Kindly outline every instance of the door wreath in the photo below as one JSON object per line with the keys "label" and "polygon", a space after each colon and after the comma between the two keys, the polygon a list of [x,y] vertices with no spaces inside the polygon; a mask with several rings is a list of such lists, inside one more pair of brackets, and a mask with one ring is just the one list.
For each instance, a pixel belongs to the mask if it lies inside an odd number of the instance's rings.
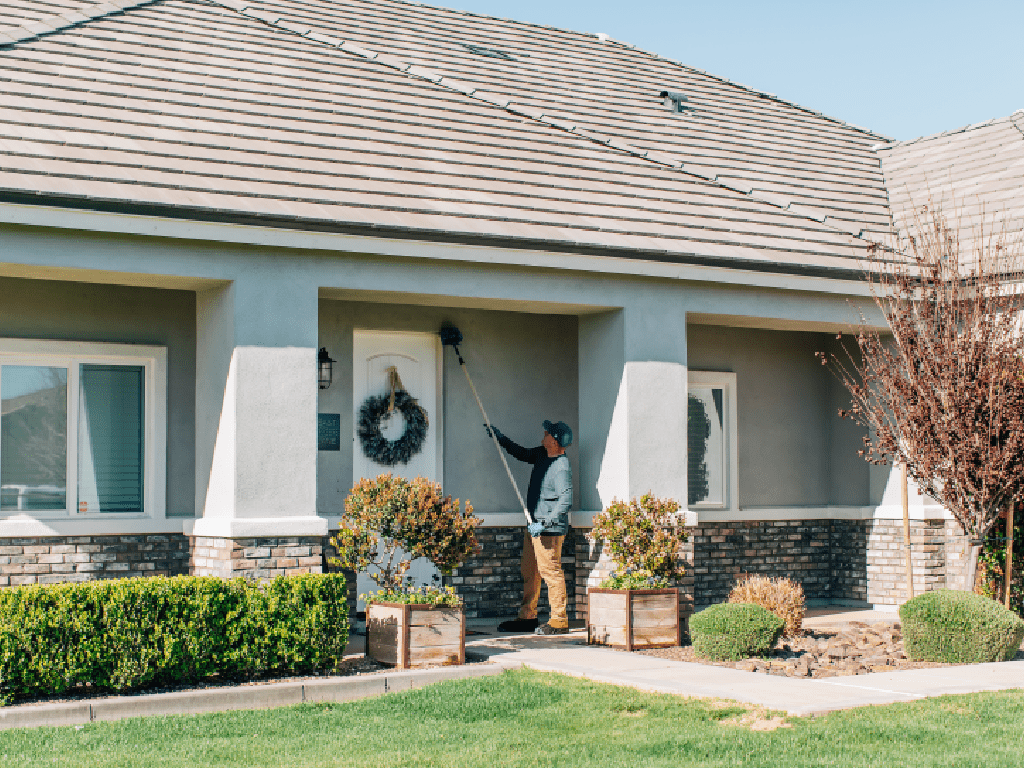
{"label": "door wreath", "polygon": [[[364,455],[381,465],[388,466],[408,463],[410,459],[421,451],[425,440],[429,425],[427,413],[405,389],[394,366],[387,369],[390,390],[389,394],[368,397],[360,407],[357,430]],[[401,437],[393,441],[385,438],[381,431],[381,423],[392,416],[396,408],[405,419],[405,429]]]}

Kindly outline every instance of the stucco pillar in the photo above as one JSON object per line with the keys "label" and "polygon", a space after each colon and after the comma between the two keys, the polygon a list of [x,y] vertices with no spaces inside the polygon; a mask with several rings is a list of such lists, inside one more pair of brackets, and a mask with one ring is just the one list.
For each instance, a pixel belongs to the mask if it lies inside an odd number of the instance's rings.
{"label": "stucco pillar", "polygon": [[[194,537],[226,539],[317,537],[326,534],[326,520],[316,515],[316,423],[317,401],[316,347],[318,327],[317,286],[309,281],[281,279],[269,274],[252,273],[221,287],[200,291],[197,297],[196,465],[197,507],[203,514],[190,531]],[[298,557],[303,554],[292,548],[291,555]]]}
{"label": "stucco pillar", "polygon": [[672,498],[686,506],[686,457],[687,389],[685,310],[676,301],[652,299],[615,311],[580,317],[579,337],[580,480],[582,508],[588,511],[602,510],[615,498],[624,500],[650,492],[657,496]]}

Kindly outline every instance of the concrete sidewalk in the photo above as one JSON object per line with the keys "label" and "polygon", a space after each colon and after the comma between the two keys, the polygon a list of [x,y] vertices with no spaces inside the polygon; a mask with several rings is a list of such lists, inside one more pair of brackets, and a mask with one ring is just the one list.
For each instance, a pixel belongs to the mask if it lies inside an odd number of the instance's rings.
{"label": "concrete sidewalk", "polygon": [[[760,705],[792,715],[812,715],[867,705],[906,702],[937,695],[1024,688],[1024,661],[887,672],[853,676],[816,679],[800,679],[659,658],[587,645],[585,630],[575,630],[568,635],[551,637],[492,635],[467,638],[467,651],[504,663],[520,663],[533,669],[562,673],[608,683],[633,687],[647,691],[697,697],[722,698]],[[811,629],[840,629],[855,620],[867,624],[898,621],[896,614],[871,611],[823,610],[810,612],[804,626]]]}

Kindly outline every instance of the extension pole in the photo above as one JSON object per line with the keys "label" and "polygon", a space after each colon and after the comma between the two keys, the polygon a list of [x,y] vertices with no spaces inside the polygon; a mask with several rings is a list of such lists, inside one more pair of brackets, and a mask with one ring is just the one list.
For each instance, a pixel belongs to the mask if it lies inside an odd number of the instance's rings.
{"label": "extension pole", "polygon": [[906,464],[901,462],[901,493],[903,520],[903,530],[905,557],[907,592],[907,600],[914,598],[911,540],[909,520],[908,476]]}
{"label": "extension pole", "polygon": [[532,524],[534,521],[528,510],[527,506],[515,481],[503,451],[498,441],[483,405],[457,345],[452,344],[453,347],[465,376],[478,405],[493,442],[507,474],[509,480],[516,494],[521,507],[528,523]]}

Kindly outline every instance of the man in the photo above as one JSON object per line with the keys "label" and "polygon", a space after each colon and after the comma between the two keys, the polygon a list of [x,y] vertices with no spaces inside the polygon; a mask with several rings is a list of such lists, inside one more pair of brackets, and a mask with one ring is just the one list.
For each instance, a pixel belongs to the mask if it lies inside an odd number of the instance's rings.
{"label": "man", "polygon": [[[524,595],[517,619],[501,623],[497,630],[507,632],[534,632],[541,635],[565,634],[568,630],[566,588],[561,563],[561,548],[568,529],[569,510],[572,502],[572,481],[570,464],[564,450],[572,443],[572,430],[564,423],[544,420],[542,445],[531,449],[524,448],[508,438],[492,426],[494,436],[502,447],[514,458],[533,465],[526,502],[534,522],[529,525],[524,540],[521,568],[524,582]],[[538,626],[537,610],[542,580],[547,586],[551,612],[547,625]]]}

